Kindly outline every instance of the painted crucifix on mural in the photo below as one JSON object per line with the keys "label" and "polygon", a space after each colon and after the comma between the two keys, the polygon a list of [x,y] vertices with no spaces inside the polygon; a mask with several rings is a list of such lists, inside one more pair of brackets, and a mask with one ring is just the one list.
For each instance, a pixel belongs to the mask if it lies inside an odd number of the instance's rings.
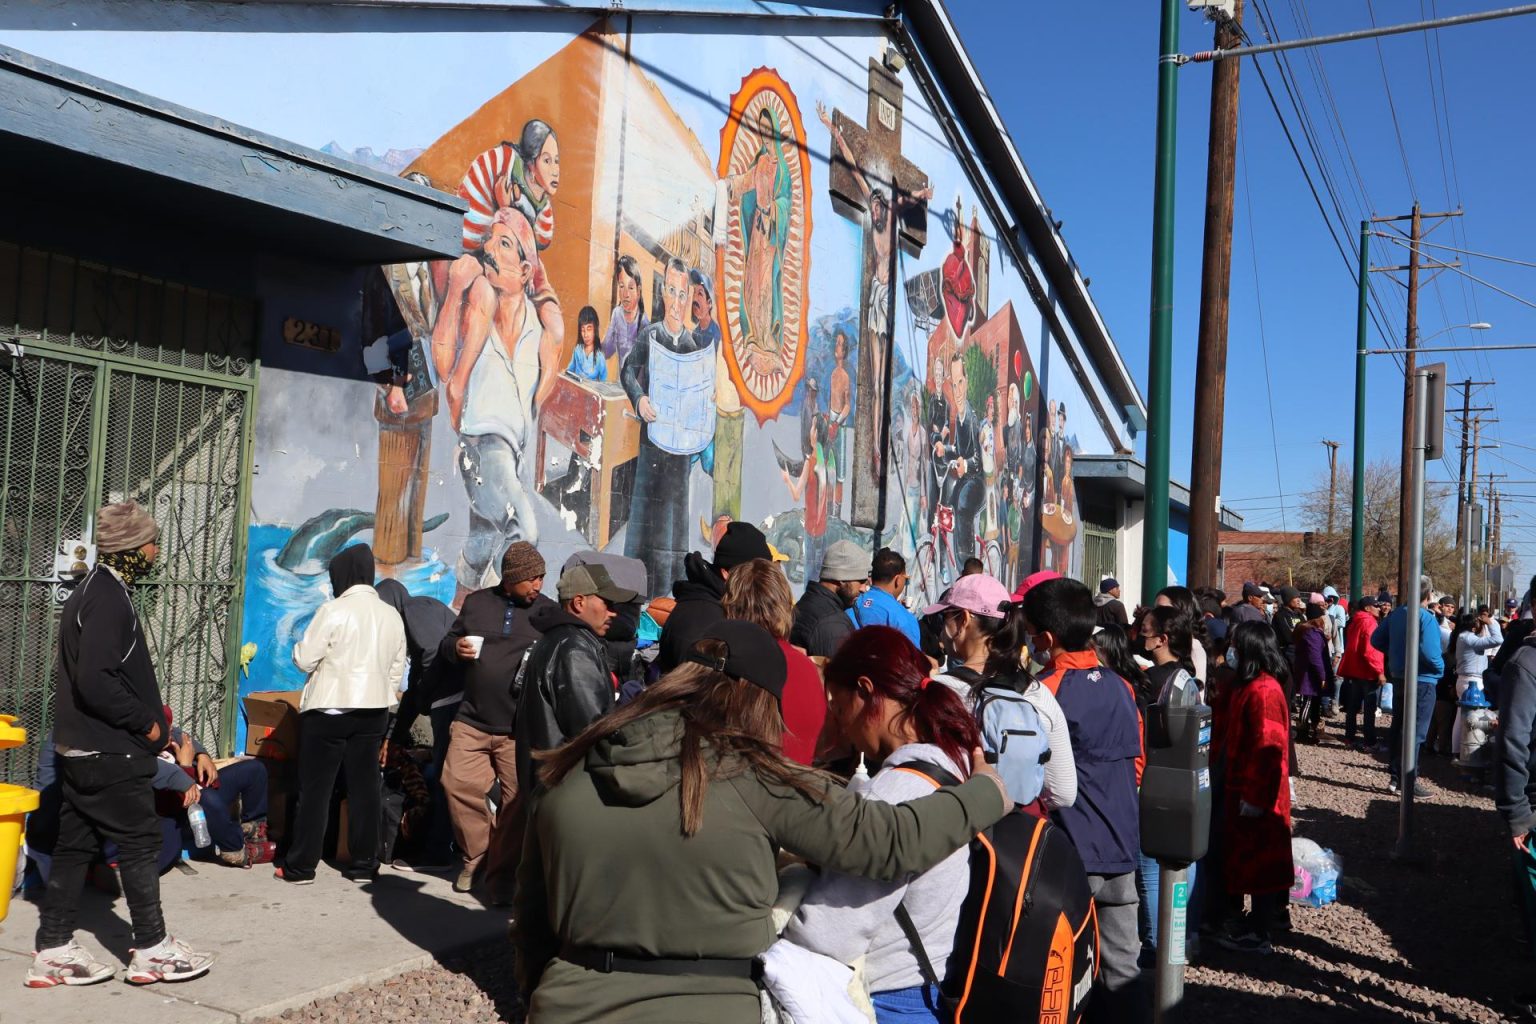
{"label": "painted crucifix on mural", "polygon": [[901,155],[903,88],[899,79],[876,60],[869,61],[868,110],[863,126],[839,110],[829,112],[818,103],[818,114],[832,137],[829,190],[835,211],[863,226],[863,270],[861,278],[857,376],[858,396],[854,430],[852,525],[874,528],[879,522],[883,403],[895,303],[892,291],[898,245],[916,257],[927,242],[927,203],[933,193],[926,174]]}

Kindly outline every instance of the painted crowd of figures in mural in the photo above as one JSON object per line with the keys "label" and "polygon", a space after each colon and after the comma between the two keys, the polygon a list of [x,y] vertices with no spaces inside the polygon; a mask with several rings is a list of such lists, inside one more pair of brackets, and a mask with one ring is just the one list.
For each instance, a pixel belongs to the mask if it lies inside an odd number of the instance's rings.
{"label": "painted crowd of figures in mural", "polygon": [[[455,259],[380,268],[366,291],[363,332],[389,359],[369,362],[378,386],[379,489],[374,545],[386,566],[421,559],[429,468],[457,477],[465,495],[451,550],[439,550],[460,596],[493,578],[510,541],[567,538],[644,560],[653,594],[666,592],[690,550],[706,551],[731,518],[756,521],[788,555],[793,579],[814,579],[827,544],[844,537],[905,552],[923,597],[935,597],[974,555],[1009,585],[1039,566],[1072,572],[1078,528],[1072,465],[1076,443],[1065,402],[1045,396],[1013,302],[994,302],[993,229],[959,193],[940,200],[928,175],[902,155],[903,87],[899,78],[871,59],[866,110],[851,114],[798,92],[774,67],[749,70],[722,111],[719,139],[699,140],[643,67],[604,44],[601,24],[486,101],[421,154],[403,174],[464,199],[462,254]],[[815,277],[853,266],[855,286],[825,309],[813,304]],[[446,416],[457,440],[453,452],[432,451],[432,423]],[[813,195],[813,160],[826,165],[826,192]]]}

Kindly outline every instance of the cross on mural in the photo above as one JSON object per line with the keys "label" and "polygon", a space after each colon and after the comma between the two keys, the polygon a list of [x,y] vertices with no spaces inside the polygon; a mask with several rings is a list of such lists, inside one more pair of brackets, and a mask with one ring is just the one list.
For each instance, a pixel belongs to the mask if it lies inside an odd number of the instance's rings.
{"label": "cross on mural", "polygon": [[829,190],[835,211],[863,227],[863,271],[861,279],[857,380],[858,396],[852,465],[854,469],[852,525],[873,528],[879,521],[883,440],[881,422],[895,302],[893,291],[897,244],[916,257],[926,244],[927,203],[932,194],[927,174],[902,155],[903,88],[899,79],[873,58],[869,63],[868,106],[865,123],[861,125],[840,110],[817,110],[832,139]]}

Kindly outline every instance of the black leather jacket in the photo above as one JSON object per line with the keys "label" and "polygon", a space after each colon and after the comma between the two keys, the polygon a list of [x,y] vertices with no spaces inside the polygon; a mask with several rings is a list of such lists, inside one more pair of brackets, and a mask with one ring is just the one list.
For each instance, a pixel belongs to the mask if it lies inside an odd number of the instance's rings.
{"label": "black leather jacket", "polygon": [[530,793],[537,767],[531,757],[534,751],[553,749],[573,737],[614,707],[617,690],[609,668],[605,644],[586,623],[556,605],[536,610],[531,624],[543,634],[529,651],[518,676],[520,689],[515,727],[517,772],[520,791]]}

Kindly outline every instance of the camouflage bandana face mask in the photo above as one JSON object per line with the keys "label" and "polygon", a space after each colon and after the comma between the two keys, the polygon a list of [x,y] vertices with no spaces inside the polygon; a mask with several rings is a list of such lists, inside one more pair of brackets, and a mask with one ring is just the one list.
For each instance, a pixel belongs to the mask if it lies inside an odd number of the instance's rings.
{"label": "camouflage bandana face mask", "polygon": [[125,551],[99,554],[100,563],[115,571],[130,586],[141,580],[149,577],[153,570],[153,563],[138,549]]}

